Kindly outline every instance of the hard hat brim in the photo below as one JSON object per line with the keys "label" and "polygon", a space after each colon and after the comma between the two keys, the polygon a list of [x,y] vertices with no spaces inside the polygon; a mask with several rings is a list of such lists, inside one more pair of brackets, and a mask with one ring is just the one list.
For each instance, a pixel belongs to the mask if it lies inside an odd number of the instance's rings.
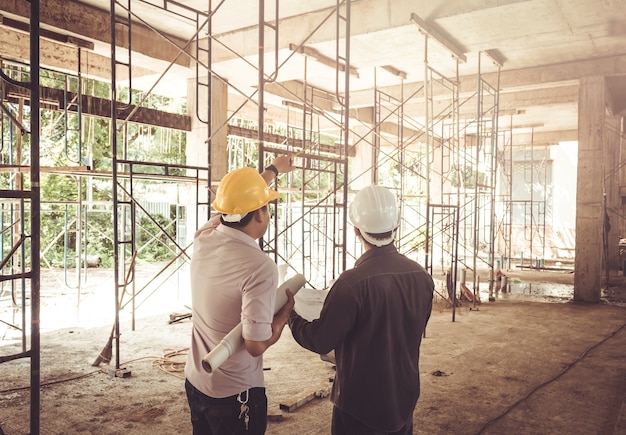
{"label": "hard hat brim", "polygon": [[382,247],[387,245],[391,243],[395,240],[395,234],[396,230],[394,229],[391,236],[383,239],[377,239],[373,237],[372,237],[367,233],[363,231],[360,233],[363,238],[369,243],[377,247]]}
{"label": "hard hat brim", "polygon": [[[248,209],[239,209],[236,214],[245,214],[261,208],[271,202],[278,199],[280,197],[280,193],[272,189],[269,188],[266,190],[267,194],[267,198],[263,201],[259,203],[256,207]],[[223,209],[217,204],[217,200],[214,200],[211,204],[214,210],[221,213],[226,214],[232,214],[233,212],[229,210]]]}

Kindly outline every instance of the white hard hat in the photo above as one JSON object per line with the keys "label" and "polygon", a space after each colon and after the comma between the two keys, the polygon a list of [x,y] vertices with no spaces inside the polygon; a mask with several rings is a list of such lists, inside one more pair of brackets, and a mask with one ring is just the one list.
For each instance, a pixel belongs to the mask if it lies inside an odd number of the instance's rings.
{"label": "white hard hat", "polygon": [[361,235],[370,243],[376,246],[383,246],[392,242],[394,238],[394,234],[387,238],[383,239],[377,239],[363,233],[377,234],[384,233],[395,230],[399,225],[400,215],[395,196],[391,191],[382,186],[370,185],[359,191],[350,206],[349,215],[351,223],[361,231]]}

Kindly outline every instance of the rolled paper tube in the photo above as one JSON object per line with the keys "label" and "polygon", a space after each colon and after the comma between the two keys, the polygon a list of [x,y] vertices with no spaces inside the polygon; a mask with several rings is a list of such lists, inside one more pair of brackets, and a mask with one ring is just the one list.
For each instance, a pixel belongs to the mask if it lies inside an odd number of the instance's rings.
{"label": "rolled paper tube", "polygon": [[[204,357],[202,361],[203,368],[208,372],[211,373],[215,370],[238,350],[240,349],[243,343],[242,333],[243,327],[242,323],[239,323],[221,340],[219,344]],[[276,298],[275,302],[274,313],[278,312],[284,305],[287,301],[286,289],[289,289],[294,296],[303,286],[307,282],[304,276],[300,274],[296,274],[281,285],[277,290]]]}

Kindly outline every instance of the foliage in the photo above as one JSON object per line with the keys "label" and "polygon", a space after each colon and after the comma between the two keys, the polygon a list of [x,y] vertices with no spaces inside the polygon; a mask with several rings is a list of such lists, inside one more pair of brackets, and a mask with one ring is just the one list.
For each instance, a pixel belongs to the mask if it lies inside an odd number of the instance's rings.
{"label": "foliage", "polygon": [[105,267],[114,267],[114,242],[112,214],[109,209],[103,210],[93,209],[87,213],[86,246],[86,255],[100,258],[100,266]]}
{"label": "foliage", "polygon": [[[452,169],[451,183],[455,188],[460,187],[463,189],[475,189],[476,185],[476,172],[473,167],[468,165],[464,165],[459,168],[458,166],[454,165]],[[483,172],[479,172],[478,177],[479,187],[486,185],[487,175]]]}
{"label": "foliage", "polygon": [[[82,167],[109,174],[113,169],[110,133],[110,120],[79,114],[76,105],[69,104],[67,111],[43,104],[40,111],[41,129],[39,160],[42,169],[40,177],[41,199],[40,237],[42,253],[42,265],[76,267],[78,254],[100,257],[102,267],[113,266],[113,186],[111,177],[87,177],[75,174]],[[118,158],[157,164],[141,166],[148,172],[162,174],[164,165],[185,165],[186,133],[181,131],[118,121]],[[17,125],[7,116],[1,116],[1,132],[0,164],[30,166],[30,135],[21,133]],[[107,99],[111,98],[111,88],[109,83],[47,70],[41,70],[41,86]],[[171,241],[147,217],[142,217],[137,224],[138,244],[143,245],[140,258],[147,260],[160,260],[172,257]],[[140,91],[120,88],[118,92],[118,101],[131,100],[133,104],[174,113],[186,113],[185,102],[161,96],[144,94]],[[29,176],[18,172],[0,173],[0,189],[30,189]],[[4,71],[13,78],[26,83],[31,78],[27,66],[3,65]],[[30,125],[30,108],[26,105],[19,114],[17,105],[8,105],[14,116],[25,126]],[[160,226],[167,227],[171,218],[158,215],[155,219]],[[167,229],[169,235],[175,237],[175,226]],[[182,170],[169,170],[171,175],[182,174]],[[11,241],[6,238],[3,248],[7,249]],[[23,217],[30,217],[27,209]]]}
{"label": "foliage", "polygon": [[148,261],[158,261],[172,259],[176,250],[170,238],[175,240],[175,226],[172,225],[173,221],[159,214],[152,216],[152,219],[146,216],[141,216],[139,224],[139,231],[137,237],[137,241],[139,254],[138,257]]}

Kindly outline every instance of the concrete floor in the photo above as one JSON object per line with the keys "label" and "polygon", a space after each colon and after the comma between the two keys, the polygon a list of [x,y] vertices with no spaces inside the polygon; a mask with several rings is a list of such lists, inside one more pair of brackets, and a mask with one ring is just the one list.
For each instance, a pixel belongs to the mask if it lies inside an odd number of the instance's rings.
{"label": "concrete floor", "polygon": [[[613,289],[613,302],[598,304],[574,304],[566,298],[548,298],[551,302],[536,301],[534,295],[500,294],[496,301],[476,305],[464,303],[456,310],[454,323],[449,303],[437,300],[422,348],[422,395],[414,412],[415,434],[529,434],[548,433],[571,434],[626,434],[626,298],[619,286]],[[138,320],[136,330],[131,332],[128,323],[123,323],[120,344],[120,362],[131,373],[128,378],[110,376],[107,365],[97,368],[90,366],[105,344],[111,327],[68,328],[47,332],[42,336],[41,434],[110,434],[191,433],[180,370],[189,338],[190,321],[168,324],[169,311]],[[332,406],[327,397],[317,398],[291,412],[281,411],[279,405],[304,397],[311,392],[327,392],[334,373],[333,366],[297,346],[287,328],[280,341],[265,354],[265,372],[270,411],[282,419],[269,423],[267,434],[329,434]],[[0,426],[7,435],[27,434],[29,421],[29,368],[27,359],[3,364],[0,382]],[[0,353],[7,354],[17,350],[16,345],[0,343]],[[531,278],[521,277],[520,282],[531,282]]]}

